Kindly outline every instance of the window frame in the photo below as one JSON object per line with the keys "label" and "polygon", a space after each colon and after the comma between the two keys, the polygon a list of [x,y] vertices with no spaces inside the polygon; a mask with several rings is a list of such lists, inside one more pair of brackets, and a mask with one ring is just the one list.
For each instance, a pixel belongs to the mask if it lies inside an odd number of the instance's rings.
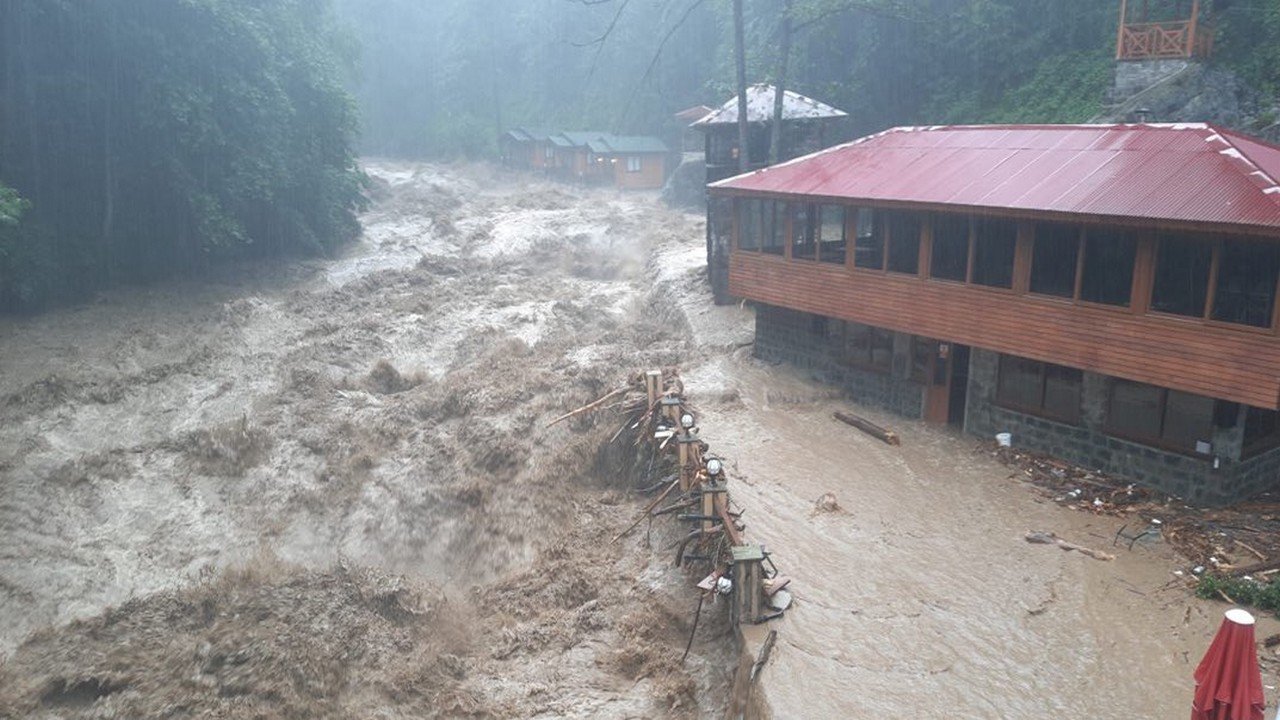
{"label": "window frame", "polygon": [[937,235],[938,221],[944,214],[940,213],[932,213],[929,219],[929,251],[928,265],[925,276],[929,280],[934,280],[955,285],[969,285],[972,273],[976,230],[973,214],[948,213],[944,215],[953,215],[964,219],[967,231],[966,236],[965,268],[962,278],[957,279],[941,277],[934,274],[934,264]]}
{"label": "window frame", "polygon": [[[1027,294],[1062,302],[1074,303],[1079,301],[1081,293],[1085,233],[1082,224],[1068,222],[1037,220],[1032,223],[1031,246],[1028,256],[1029,267],[1028,274]],[[1040,227],[1054,225],[1072,228],[1075,232],[1075,255],[1070,294],[1065,295],[1035,290],[1034,286],[1036,279],[1036,250],[1040,243],[1041,238]]]}
{"label": "window frame", "polygon": [[[995,391],[992,403],[999,407],[1023,414],[1039,417],[1063,424],[1080,427],[1083,421],[1083,370],[1009,354],[1001,353],[998,358]],[[1001,380],[1004,373],[1006,358],[1023,362],[1034,363],[1037,367],[1038,393],[1039,401],[1038,406],[1027,405],[1000,396]],[[1080,373],[1080,386],[1074,416],[1065,415],[1046,409],[1045,402],[1050,365]]]}
{"label": "window frame", "polygon": [[[845,321],[843,329],[844,335],[841,342],[838,363],[847,367],[880,374],[891,374],[893,370],[895,335],[894,331],[889,330],[865,323],[859,323],[855,321]],[[872,339],[866,348],[865,357],[857,358],[850,352],[850,331],[856,328],[864,328]],[[888,363],[882,366],[875,363],[874,358],[877,336],[881,339],[887,338],[889,351]]]}
{"label": "window frame", "polygon": [[626,173],[638,173],[643,171],[643,158],[638,155],[628,155],[626,158]]}
{"label": "window frame", "polygon": [[[1200,323],[1204,325],[1249,333],[1276,334],[1280,326],[1280,273],[1277,271],[1276,284],[1272,298],[1270,324],[1266,326],[1251,325],[1214,318],[1222,255],[1227,242],[1267,244],[1267,239],[1236,235],[1225,236],[1186,232],[1182,233],[1167,233],[1152,238],[1149,278],[1143,297],[1145,314],[1178,322]],[[1170,239],[1186,239],[1210,245],[1210,254],[1203,312],[1199,316],[1174,313],[1153,308],[1160,254],[1163,244]]]}
{"label": "window frame", "polygon": [[[1121,378],[1112,378],[1107,391],[1106,417],[1102,428],[1105,435],[1127,441],[1195,459],[1209,461],[1214,456],[1216,449],[1214,445],[1215,416],[1218,400],[1210,398],[1214,411],[1211,411],[1209,419],[1209,436],[1206,440],[1211,444],[1210,454],[1197,453],[1195,449],[1182,447],[1165,438],[1168,408],[1168,399],[1171,392],[1202,397],[1196,393],[1189,393],[1151,384],[1125,380]],[[1155,388],[1158,392],[1158,413],[1160,430],[1158,437],[1149,437],[1141,434],[1114,427],[1112,420],[1115,387],[1125,383]]]}

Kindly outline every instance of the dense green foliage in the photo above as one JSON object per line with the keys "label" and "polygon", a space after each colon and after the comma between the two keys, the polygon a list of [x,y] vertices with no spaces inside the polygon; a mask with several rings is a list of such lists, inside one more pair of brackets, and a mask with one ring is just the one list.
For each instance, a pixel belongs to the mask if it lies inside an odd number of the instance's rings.
{"label": "dense green foliage", "polygon": [[499,130],[516,125],[651,132],[670,122],[671,112],[703,101],[703,86],[712,66],[718,35],[713,1],[634,0],[587,3],[570,0],[338,0],[338,10],[362,44],[361,73],[355,85],[363,116],[363,151],[377,155],[475,156],[495,153]]}
{"label": "dense green foliage", "polygon": [[1199,579],[1196,589],[1197,596],[1203,599],[1222,600],[1224,595],[1230,598],[1234,603],[1261,610],[1280,612],[1280,581],[1265,583],[1238,578],[1215,577],[1206,575]]}
{"label": "dense green foliage", "polygon": [[359,230],[353,212],[360,201],[361,179],[349,146],[357,126],[355,108],[344,88],[344,52],[324,0],[11,0],[0,7],[0,178],[31,202],[19,230],[0,235],[0,306],[28,307],[119,281],[143,280],[202,268],[215,259],[296,251],[327,251]]}
{"label": "dense green foliage", "polygon": [[[365,116],[365,150],[376,153],[446,156],[488,154],[499,129],[516,125],[602,129],[675,135],[671,114],[695,103],[717,105],[734,94],[730,3],[723,0],[443,0],[427,4],[406,0],[340,0],[339,7],[365,45],[358,91]],[[787,86],[845,109],[852,115],[845,134],[856,135],[895,125],[964,122],[1081,122],[1102,113],[1112,80],[1119,2],[1110,0],[793,0],[796,32]],[[1205,0],[1206,13],[1217,28],[1219,61],[1273,96],[1280,85],[1280,4],[1270,0]],[[783,0],[746,0],[748,73],[752,82],[775,79]],[[1153,13],[1179,17],[1178,0],[1149,0]]]}

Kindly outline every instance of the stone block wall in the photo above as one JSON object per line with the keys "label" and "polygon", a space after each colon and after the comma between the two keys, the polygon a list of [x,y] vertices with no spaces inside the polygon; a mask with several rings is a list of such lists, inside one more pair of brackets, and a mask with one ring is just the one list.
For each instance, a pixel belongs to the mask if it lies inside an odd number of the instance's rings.
{"label": "stone block wall", "polygon": [[816,379],[845,389],[854,400],[862,404],[890,411],[907,417],[918,418],[923,415],[924,389],[922,385],[907,378],[911,335],[895,333],[893,372],[879,372],[850,366],[841,362],[840,355],[843,349],[830,331],[829,323],[839,322],[811,314],[762,304],[757,306],[754,355],[763,360],[787,363],[806,370]]}
{"label": "stone block wall", "polygon": [[[1011,410],[996,404],[999,353],[971,348],[964,428],[967,433],[990,439],[998,432],[1011,432],[1014,446],[1038,451],[1086,467],[1143,484],[1200,505],[1220,505],[1245,499],[1263,490],[1280,486],[1280,447],[1242,461],[1245,407],[1241,407],[1231,428],[1215,428],[1212,439],[1214,456],[1193,456],[1168,451],[1107,435],[1105,428],[1111,377],[1089,372],[1083,373],[1081,420],[1077,426]],[[840,362],[839,335],[829,331],[831,320],[815,315],[768,305],[757,306],[755,356],[764,360],[787,363],[806,370],[816,379],[845,389],[854,401],[916,419],[923,416],[925,387],[909,379],[911,334],[895,333],[893,371],[879,372],[852,367]]]}
{"label": "stone block wall", "polygon": [[970,363],[970,376],[966,413],[966,431],[991,439],[997,432],[1011,432],[1014,446],[1038,451],[1090,468],[1129,479],[1185,499],[1193,504],[1220,505],[1242,499],[1275,484],[1280,475],[1280,448],[1240,462],[1244,407],[1233,428],[1216,428],[1212,440],[1218,467],[1214,468],[1214,456],[1201,457],[1179,454],[1110,436],[1104,430],[1111,378],[1093,373],[1084,373],[1082,387],[1082,415],[1080,425],[1067,424],[1003,408],[995,403],[999,353],[973,348]]}

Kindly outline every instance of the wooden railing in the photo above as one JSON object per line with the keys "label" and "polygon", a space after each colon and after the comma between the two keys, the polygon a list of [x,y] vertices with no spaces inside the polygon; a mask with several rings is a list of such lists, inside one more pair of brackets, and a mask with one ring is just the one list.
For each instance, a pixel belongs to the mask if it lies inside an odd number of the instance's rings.
{"label": "wooden railing", "polygon": [[1117,60],[1133,60],[1207,57],[1211,54],[1213,37],[1211,29],[1193,20],[1174,22],[1134,23],[1121,25],[1117,52]]}

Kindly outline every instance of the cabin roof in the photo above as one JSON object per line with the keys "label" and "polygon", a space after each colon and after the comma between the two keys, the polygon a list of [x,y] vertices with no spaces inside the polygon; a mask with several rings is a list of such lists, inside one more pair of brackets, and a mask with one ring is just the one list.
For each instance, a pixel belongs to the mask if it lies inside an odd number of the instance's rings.
{"label": "cabin roof", "polygon": [[506,135],[520,142],[527,142],[546,141],[551,137],[552,133],[544,129],[521,127],[516,127],[507,131]]}
{"label": "cabin roof", "polygon": [[934,126],[895,128],[781,164],[714,183],[709,187],[727,193],[757,192],[858,200],[959,206],[974,209],[1008,209],[1147,220],[1223,224],[1280,230],[1280,147],[1205,123],[1175,124]]}
{"label": "cabin roof", "polygon": [[[809,120],[830,119],[845,117],[847,113],[826,104],[791,91],[783,91],[783,120]],[[768,84],[756,84],[746,90],[748,122],[769,122],[773,116],[776,88]],[[690,125],[699,129],[715,125],[737,124],[738,120],[738,104],[736,95],[718,108]]]}
{"label": "cabin roof", "polygon": [[683,122],[690,124],[703,118],[712,113],[714,109],[705,105],[696,105],[680,111],[674,114],[675,118]]}
{"label": "cabin roof", "polygon": [[652,154],[669,152],[665,143],[658,138],[647,136],[627,136],[605,135],[587,142],[589,149],[595,154]]}
{"label": "cabin roof", "polygon": [[566,131],[559,134],[564,138],[574,147],[585,147],[592,141],[609,135],[609,133],[601,131]]}

